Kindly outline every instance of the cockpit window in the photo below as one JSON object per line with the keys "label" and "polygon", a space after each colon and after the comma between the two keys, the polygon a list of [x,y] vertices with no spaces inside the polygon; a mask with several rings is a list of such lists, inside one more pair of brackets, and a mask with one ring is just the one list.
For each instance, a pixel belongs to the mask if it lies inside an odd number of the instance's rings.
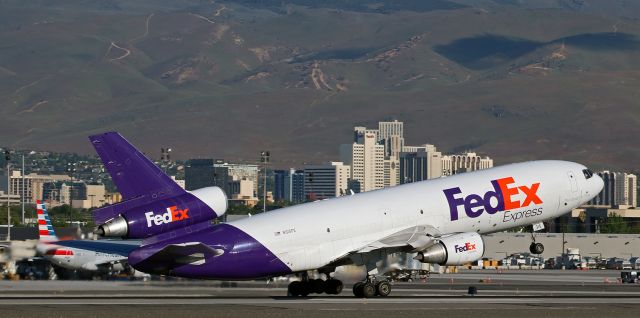
{"label": "cockpit window", "polygon": [[592,171],[588,169],[586,169],[582,170],[582,171],[586,179],[590,179],[593,175],[593,172]]}

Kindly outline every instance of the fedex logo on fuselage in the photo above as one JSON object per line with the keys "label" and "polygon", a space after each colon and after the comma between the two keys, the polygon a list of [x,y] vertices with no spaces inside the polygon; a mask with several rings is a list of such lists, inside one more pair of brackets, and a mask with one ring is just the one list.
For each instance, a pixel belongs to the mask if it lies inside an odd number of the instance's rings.
{"label": "fedex logo on fuselage", "polygon": [[456,252],[457,253],[464,252],[476,250],[476,244],[472,244],[469,242],[468,242],[461,246],[457,245],[456,244],[454,248]]}
{"label": "fedex logo on fuselage", "polygon": [[[499,211],[505,211],[528,206],[532,204],[541,204],[543,203],[537,193],[540,183],[535,183],[529,186],[515,186],[513,176],[490,181],[493,186],[493,190],[487,191],[484,195],[472,194],[465,196],[459,196],[462,192],[460,187],[456,187],[443,190],[449,205],[451,221],[459,220],[459,206],[463,206],[466,214],[469,218],[475,218],[481,215],[486,211],[489,214],[493,214]],[[524,194],[524,200],[520,201],[515,198],[520,193]],[[492,203],[492,198],[495,198]]]}
{"label": "fedex logo on fuselage", "polygon": [[188,214],[189,208],[180,210],[176,206],[172,206],[167,208],[166,207],[166,212],[162,214],[156,214],[152,211],[146,212],[145,215],[147,223],[147,227],[151,227],[152,223],[156,225],[167,224],[175,221],[179,221],[190,218]]}

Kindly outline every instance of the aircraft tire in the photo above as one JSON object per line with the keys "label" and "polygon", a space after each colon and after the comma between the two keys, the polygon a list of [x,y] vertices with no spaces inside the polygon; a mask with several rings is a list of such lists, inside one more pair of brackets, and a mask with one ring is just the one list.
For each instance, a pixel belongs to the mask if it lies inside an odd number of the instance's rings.
{"label": "aircraft tire", "polygon": [[326,282],[324,280],[320,279],[315,279],[313,280],[309,280],[309,284],[311,291],[315,293],[320,294],[324,293],[325,289]]}
{"label": "aircraft tire", "polygon": [[358,282],[354,284],[353,289],[353,293],[355,297],[362,298],[364,297],[363,287],[364,283],[360,282]]}
{"label": "aircraft tire", "polygon": [[376,284],[376,294],[379,296],[384,297],[388,296],[391,292],[391,284],[387,281],[381,281]]}
{"label": "aircraft tire", "polygon": [[295,297],[297,297],[301,295],[300,290],[301,292],[302,287],[302,283],[299,281],[292,281],[288,286],[288,296]]}
{"label": "aircraft tire", "polygon": [[376,288],[374,284],[367,282],[363,284],[361,288],[362,290],[362,296],[365,298],[371,298],[375,296],[376,294]]}
{"label": "aircraft tire", "polygon": [[533,242],[530,246],[530,252],[533,254],[542,254],[544,251],[544,245],[541,243],[537,243]]}
{"label": "aircraft tire", "polygon": [[341,293],[343,289],[343,283],[339,280],[334,279],[330,279],[326,281],[324,285],[326,294],[335,295],[337,295]]}

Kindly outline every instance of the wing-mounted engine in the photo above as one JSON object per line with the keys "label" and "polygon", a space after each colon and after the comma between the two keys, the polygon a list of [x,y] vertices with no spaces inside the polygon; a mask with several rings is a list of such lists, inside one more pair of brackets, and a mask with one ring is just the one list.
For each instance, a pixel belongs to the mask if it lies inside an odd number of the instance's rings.
{"label": "wing-mounted engine", "polygon": [[455,234],[444,237],[441,237],[437,243],[418,253],[415,259],[425,263],[433,263],[441,265],[462,265],[482,258],[485,250],[484,242],[480,234],[473,232],[468,232],[464,233]]}
{"label": "wing-mounted engine", "polygon": [[138,238],[146,238],[156,235],[192,225],[210,221],[224,214],[227,208],[227,199],[223,190],[218,187],[208,187],[189,192],[185,192],[175,197],[167,198],[136,206],[123,202],[102,209],[114,210],[107,212],[118,216],[98,226],[96,231],[99,235],[107,237]]}

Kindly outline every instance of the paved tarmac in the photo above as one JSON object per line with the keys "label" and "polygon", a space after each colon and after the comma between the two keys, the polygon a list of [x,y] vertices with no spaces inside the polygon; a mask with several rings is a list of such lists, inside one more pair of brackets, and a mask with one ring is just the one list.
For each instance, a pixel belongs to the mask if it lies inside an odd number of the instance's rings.
{"label": "paved tarmac", "polygon": [[[467,271],[457,274],[433,275],[425,281],[406,283],[394,283],[391,297],[363,299],[353,297],[348,283],[341,296],[315,295],[303,298],[285,298],[287,282],[254,281],[250,282],[184,281],[34,281],[0,281],[0,317],[173,317],[346,317],[363,314],[368,317],[409,316],[474,317],[518,316],[516,318],[533,317],[640,317],[640,284],[621,284],[617,282],[619,271],[514,271],[499,273],[492,271]],[[478,287],[477,296],[467,296],[468,286]]]}

